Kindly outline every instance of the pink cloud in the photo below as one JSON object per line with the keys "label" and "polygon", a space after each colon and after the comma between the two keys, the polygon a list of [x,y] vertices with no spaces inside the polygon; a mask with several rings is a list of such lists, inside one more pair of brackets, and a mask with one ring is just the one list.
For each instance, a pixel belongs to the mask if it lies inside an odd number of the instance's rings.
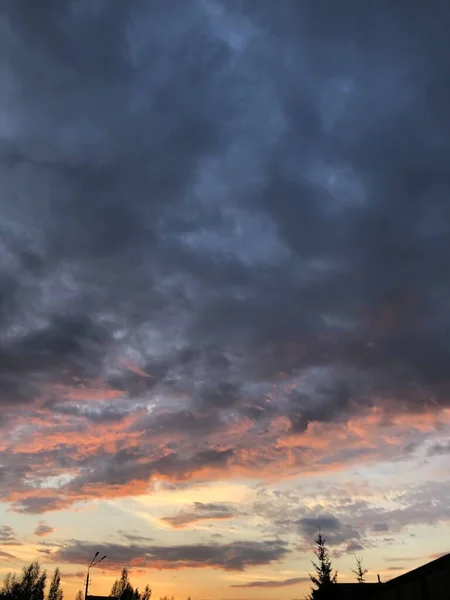
{"label": "pink cloud", "polygon": [[[1,448],[6,457],[11,485],[3,493],[3,500],[12,503],[16,510],[39,513],[66,508],[74,502],[104,497],[111,498],[144,494],[153,480],[204,481],[216,478],[255,478],[279,479],[301,474],[344,470],[354,464],[369,464],[382,460],[401,460],[407,456],[406,445],[422,443],[438,430],[443,431],[450,426],[450,409],[411,412],[401,406],[394,411],[387,402],[379,401],[377,407],[364,409],[339,422],[310,421],[302,431],[293,432],[290,420],[284,416],[267,417],[262,428],[258,428],[252,419],[245,417],[215,421],[210,413],[153,409],[151,413],[137,404],[123,404],[115,389],[106,393],[107,402],[99,400],[106,388],[100,386],[88,394],[97,398],[94,411],[92,400],[83,400],[73,405],[65,403],[59,411],[39,400],[27,416],[19,415],[16,427],[3,430]],[[85,392],[64,388],[65,396],[72,402]],[[70,480],[48,487],[45,481],[63,475]],[[202,451],[197,447],[200,433],[202,442]]]}

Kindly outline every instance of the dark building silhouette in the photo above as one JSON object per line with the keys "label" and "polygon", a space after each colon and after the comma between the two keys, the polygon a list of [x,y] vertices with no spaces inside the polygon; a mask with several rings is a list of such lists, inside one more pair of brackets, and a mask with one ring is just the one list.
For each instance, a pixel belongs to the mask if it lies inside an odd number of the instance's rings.
{"label": "dark building silhouette", "polygon": [[372,600],[378,597],[377,593],[381,591],[380,588],[384,585],[377,583],[365,583],[361,584],[357,583],[337,583],[332,585],[326,590],[319,590],[314,593],[314,600]]}
{"label": "dark building silhouette", "polygon": [[339,583],[332,585],[326,590],[315,593],[315,600],[446,600],[450,600],[450,554],[446,554],[438,559],[392,579],[385,583]]}

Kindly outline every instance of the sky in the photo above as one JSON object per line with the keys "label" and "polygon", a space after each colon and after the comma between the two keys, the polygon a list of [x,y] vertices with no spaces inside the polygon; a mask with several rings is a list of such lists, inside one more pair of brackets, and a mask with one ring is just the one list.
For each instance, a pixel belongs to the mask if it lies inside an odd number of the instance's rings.
{"label": "sky", "polygon": [[450,499],[450,261],[450,98],[449,5],[447,1],[272,0],[3,0],[0,15],[0,577],[36,558],[49,571],[60,565],[67,600],[82,588],[87,564],[97,550],[108,558],[92,572],[91,594],[106,594],[125,565],[135,586],[149,583],[156,599],[166,595],[185,600],[293,600],[307,592],[314,536],[320,526],[341,581],[354,581],[355,556],[362,557],[370,581],[385,580],[449,551]]}

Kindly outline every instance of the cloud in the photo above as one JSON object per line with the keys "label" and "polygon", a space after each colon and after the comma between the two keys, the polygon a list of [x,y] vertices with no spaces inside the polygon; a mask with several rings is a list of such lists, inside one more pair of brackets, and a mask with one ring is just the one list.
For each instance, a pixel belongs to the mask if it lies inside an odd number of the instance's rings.
{"label": "cloud", "polygon": [[353,552],[352,548],[360,545],[357,541],[360,537],[360,533],[357,528],[352,525],[343,523],[333,515],[323,514],[313,517],[304,517],[300,519],[298,523],[301,533],[309,540],[314,539],[317,535],[319,527],[329,546],[339,546],[345,542],[349,542],[347,546],[347,552]]}
{"label": "cloud", "polygon": [[85,572],[81,571],[79,572],[62,572],[60,577],[64,580],[71,579],[80,580],[84,580],[86,576]]}
{"label": "cloud", "polygon": [[118,532],[121,537],[132,543],[141,543],[146,542],[153,541],[153,538],[147,536],[143,536],[138,534],[130,533],[124,532],[126,531],[119,530]]}
{"label": "cloud", "polygon": [[38,514],[42,514],[47,512],[60,510],[69,507],[72,503],[69,498],[65,500],[61,497],[56,495],[49,495],[46,493],[40,497],[38,493],[30,493],[28,492],[14,503],[14,510],[19,513]]}
{"label": "cloud", "polygon": [[319,517],[305,517],[299,520],[299,524],[301,529],[307,534],[312,535],[316,535],[319,529],[320,529],[326,532],[333,532],[337,531],[341,528],[341,524],[339,520],[331,515],[324,515]]}
{"label": "cloud", "polygon": [[4,525],[0,527],[0,544],[5,545],[17,544],[16,543],[16,537],[14,531],[10,526]]}
{"label": "cloud", "polygon": [[17,557],[7,552],[0,550],[0,557],[6,560],[17,560]]}
{"label": "cloud", "polygon": [[390,557],[386,559],[389,562],[410,562],[415,561],[418,559],[415,557]]}
{"label": "cloud", "polygon": [[[143,545],[131,544],[124,545],[116,544],[102,544],[102,550],[109,558],[104,568],[117,568],[126,565],[144,568],[174,569],[204,567],[211,567],[228,571],[241,571],[251,567],[269,564],[281,560],[289,553],[286,544],[278,540],[255,542],[238,541],[227,544],[201,544],[164,546],[147,544]],[[59,548],[53,555],[55,561],[74,564],[84,564],[95,552],[95,544],[74,540]]]}
{"label": "cloud", "polygon": [[201,521],[210,520],[218,520],[231,519],[237,516],[240,513],[235,505],[222,503],[207,503],[195,502],[190,509],[181,510],[177,515],[170,517],[163,517],[161,520],[166,524],[175,529],[179,528],[183,528]]}
{"label": "cloud", "polygon": [[274,588],[287,587],[302,583],[309,581],[309,577],[297,577],[278,581],[274,580],[252,581],[247,583],[241,584],[237,584],[231,585],[231,587],[238,588]]}
{"label": "cloud", "polygon": [[[112,429],[108,423],[99,423],[92,429],[69,417],[49,418],[45,426],[40,424],[33,437],[22,437],[19,448],[5,450],[10,486],[3,491],[3,498],[11,503],[17,512],[36,514],[67,508],[72,504],[100,497],[119,497],[146,493],[155,481],[188,485],[189,481],[203,481],[218,477],[250,476],[279,477],[281,467],[285,475],[343,470],[351,464],[405,459],[404,448],[412,438],[421,443],[432,435],[436,427],[444,428],[450,425],[450,411],[444,411],[437,415],[389,415],[378,410],[350,418],[347,423],[311,423],[304,432],[291,434],[289,421],[283,416],[258,426],[247,416],[211,427],[211,420],[192,413],[173,413],[173,423],[164,411],[150,416],[139,409],[136,414],[129,414],[118,429]],[[202,437],[204,449],[199,450],[196,436],[182,436],[182,424],[192,427],[208,427]],[[264,455],[256,448],[263,438],[265,445]],[[27,460],[27,470],[22,466]]]}
{"label": "cloud", "polygon": [[218,475],[256,477],[341,469],[350,464],[398,458],[428,438],[448,415],[449,310],[448,147],[450,137],[448,65],[441,49],[447,38],[448,7],[443,4],[435,12],[416,4],[407,20],[393,4],[368,8],[353,0],[311,11],[300,2],[279,11],[276,5],[178,0],[169,8],[133,0],[106,12],[103,1],[45,2],[38,13],[8,0],[0,30],[5,45],[0,112],[9,116],[2,124],[0,235],[0,423],[5,467],[0,467],[1,498],[20,512],[37,514],[66,508],[76,501],[145,493],[155,478],[181,481],[204,480]]}
{"label": "cloud", "polygon": [[448,552],[440,552],[438,553],[433,553],[427,557],[433,560],[437,560],[436,559],[440,558],[449,554]]}
{"label": "cloud", "polygon": [[388,524],[386,523],[374,523],[374,524],[372,527],[372,532],[377,533],[385,533],[389,531],[390,529]]}
{"label": "cloud", "polygon": [[388,523],[392,532],[397,532],[407,528],[411,525],[428,525],[448,522],[450,519],[450,511],[448,508],[448,502],[450,499],[450,485],[445,481],[430,481],[413,485],[407,486],[397,497],[398,506],[388,510],[384,509],[362,511],[358,516],[365,520],[370,520],[378,516]]}
{"label": "cloud", "polygon": [[353,541],[354,542],[351,542],[347,545],[346,550],[347,553],[352,553],[362,551],[364,550],[364,546],[361,544],[357,542]]}
{"label": "cloud", "polygon": [[34,535],[38,537],[44,537],[49,535],[54,532],[54,528],[42,522],[40,523],[39,523],[34,532]]}
{"label": "cloud", "polygon": [[[320,527],[327,544],[332,550],[335,557],[387,544],[393,542],[397,543],[402,534],[409,533],[411,528],[416,526],[445,525],[450,521],[449,502],[450,486],[447,480],[439,481],[429,481],[406,485],[400,481],[389,489],[372,485],[359,486],[351,478],[338,486],[324,483],[313,487],[307,492],[303,486],[289,491],[261,490],[253,506],[253,512],[265,522],[264,530],[267,534],[285,536],[297,529],[303,539],[297,544],[298,551],[309,552],[313,541]],[[400,558],[409,563],[411,559]],[[326,505],[328,512],[323,512]],[[385,537],[388,530],[390,537]]]}
{"label": "cloud", "polygon": [[438,442],[429,447],[428,451],[428,455],[431,456],[438,456],[448,454],[450,453],[450,440],[447,441],[443,443],[442,442]]}

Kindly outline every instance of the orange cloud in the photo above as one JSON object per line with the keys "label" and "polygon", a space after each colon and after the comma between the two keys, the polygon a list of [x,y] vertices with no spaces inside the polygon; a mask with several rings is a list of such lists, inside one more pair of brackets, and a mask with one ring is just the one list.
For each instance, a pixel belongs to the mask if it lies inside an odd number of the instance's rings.
{"label": "orange cloud", "polygon": [[[32,415],[18,419],[15,427],[3,432],[0,448],[11,464],[27,464],[26,475],[17,475],[9,490],[4,492],[3,500],[14,503],[19,510],[42,512],[64,508],[74,502],[103,497],[111,498],[144,494],[153,481],[204,481],[216,478],[251,478],[273,480],[304,474],[343,470],[350,465],[403,458],[405,445],[422,442],[439,429],[450,426],[450,409],[416,412],[401,410],[395,412],[385,403],[350,417],[344,422],[309,422],[304,431],[292,433],[290,420],[283,416],[274,416],[260,431],[248,416],[226,421],[211,421],[209,414],[155,410],[150,415],[146,409],[138,408],[123,415],[117,422],[106,419],[93,421],[80,414],[51,412],[40,399]],[[63,474],[71,479],[67,484],[47,486],[45,481]],[[76,399],[78,392],[64,388],[67,398]],[[108,390],[112,397],[117,398],[117,390]],[[98,398],[103,389],[97,385]],[[195,434],[188,433],[193,426]]]}

